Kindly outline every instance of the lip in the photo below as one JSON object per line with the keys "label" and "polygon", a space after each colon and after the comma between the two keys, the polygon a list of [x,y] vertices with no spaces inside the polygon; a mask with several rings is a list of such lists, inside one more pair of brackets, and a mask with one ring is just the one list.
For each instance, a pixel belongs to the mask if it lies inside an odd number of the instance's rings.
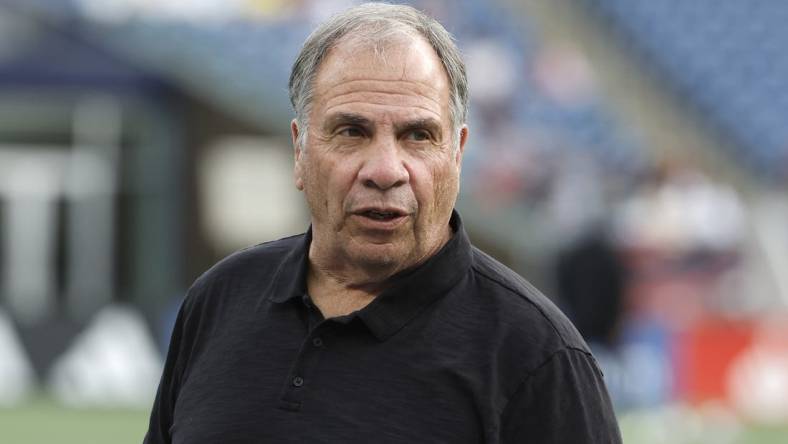
{"label": "lip", "polygon": [[[392,207],[362,207],[351,212],[351,216],[361,227],[373,230],[388,231],[394,230],[407,221],[410,216],[410,213],[400,208]],[[368,217],[364,214],[370,211],[385,213],[392,213],[397,216],[384,220],[379,220]]]}

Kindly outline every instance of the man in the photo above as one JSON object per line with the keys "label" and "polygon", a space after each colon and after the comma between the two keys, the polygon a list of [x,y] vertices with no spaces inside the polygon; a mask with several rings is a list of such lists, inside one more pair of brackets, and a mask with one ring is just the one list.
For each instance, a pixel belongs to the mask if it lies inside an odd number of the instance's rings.
{"label": "man", "polygon": [[295,184],[305,194],[311,213],[311,229],[305,234],[259,245],[231,255],[200,277],[190,289],[177,320],[146,439],[147,443],[346,443],[618,443],[620,436],[601,375],[583,340],[561,313],[522,278],[470,245],[454,206],[458,192],[461,161],[468,135],[466,71],[450,36],[437,22],[406,6],[367,4],[349,10],[319,27],[307,40],[291,73],[290,93],[297,117],[290,123],[295,152]]}

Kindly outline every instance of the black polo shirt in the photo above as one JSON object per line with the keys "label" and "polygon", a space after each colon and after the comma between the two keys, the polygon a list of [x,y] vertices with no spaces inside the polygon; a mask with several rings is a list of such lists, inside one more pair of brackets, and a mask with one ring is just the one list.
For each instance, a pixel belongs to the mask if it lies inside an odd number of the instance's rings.
{"label": "black polo shirt", "polygon": [[516,274],[471,245],[456,213],[451,217],[455,235],[438,253],[422,265],[395,278],[393,285],[361,310],[342,317],[324,319],[306,293],[307,254],[311,238],[309,233],[255,246],[226,258],[200,277],[190,289],[178,315],[145,443],[524,443],[619,443],[621,438],[600,371],[578,332],[552,303]]}

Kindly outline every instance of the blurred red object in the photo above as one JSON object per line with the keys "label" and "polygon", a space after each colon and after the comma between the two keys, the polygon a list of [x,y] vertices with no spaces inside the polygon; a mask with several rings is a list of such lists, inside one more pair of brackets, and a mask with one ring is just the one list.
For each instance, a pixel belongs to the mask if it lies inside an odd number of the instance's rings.
{"label": "blurred red object", "polygon": [[707,318],[694,323],[679,338],[676,348],[676,359],[679,396],[694,404],[717,400],[730,401],[727,395],[729,374],[732,364],[753,344],[755,322],[748,320],[733,320],[714,318]]}

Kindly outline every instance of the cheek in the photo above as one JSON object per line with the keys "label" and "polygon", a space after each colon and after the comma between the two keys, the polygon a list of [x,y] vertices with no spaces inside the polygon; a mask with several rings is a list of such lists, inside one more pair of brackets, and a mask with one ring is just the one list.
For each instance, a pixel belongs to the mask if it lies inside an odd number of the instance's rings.
{"label": "cheek", "polygon": [[304,168],[305,188],[304,190],[311,207],[316,211],[324,214],[329,205],[329,201],[331,194],[329,189],[330,173],[330,165],[322,159],[314,158],[310,158],[305,164]]}
{"label": "cheek", "polygon": [[442,162],[438,164],[422,166],[422,170],[412,177],[417,177],[418,179],[414,186],[414,191],[422,209],[434,213],[441,213],[445,211],[447,207],[452,208],[458,189],[458,170],[452,166]]}
{"label": "cheek", "polygon": [[448,209],[453,208],[455,199],[458,191],[458,179],[455,171],[443,171],[439,179],[436,176],[435,191],[435,205],[439,212],[444,212]]}
{"label": "cheek", "polygon": [[318,191],[325,196],[326,204],[331,211],[342,211],[347,197],[354,183],[355,174],[354,173],[353,162],[346,160],[325,162],[321,169],[321,177],[318,185],[322,188]]}

